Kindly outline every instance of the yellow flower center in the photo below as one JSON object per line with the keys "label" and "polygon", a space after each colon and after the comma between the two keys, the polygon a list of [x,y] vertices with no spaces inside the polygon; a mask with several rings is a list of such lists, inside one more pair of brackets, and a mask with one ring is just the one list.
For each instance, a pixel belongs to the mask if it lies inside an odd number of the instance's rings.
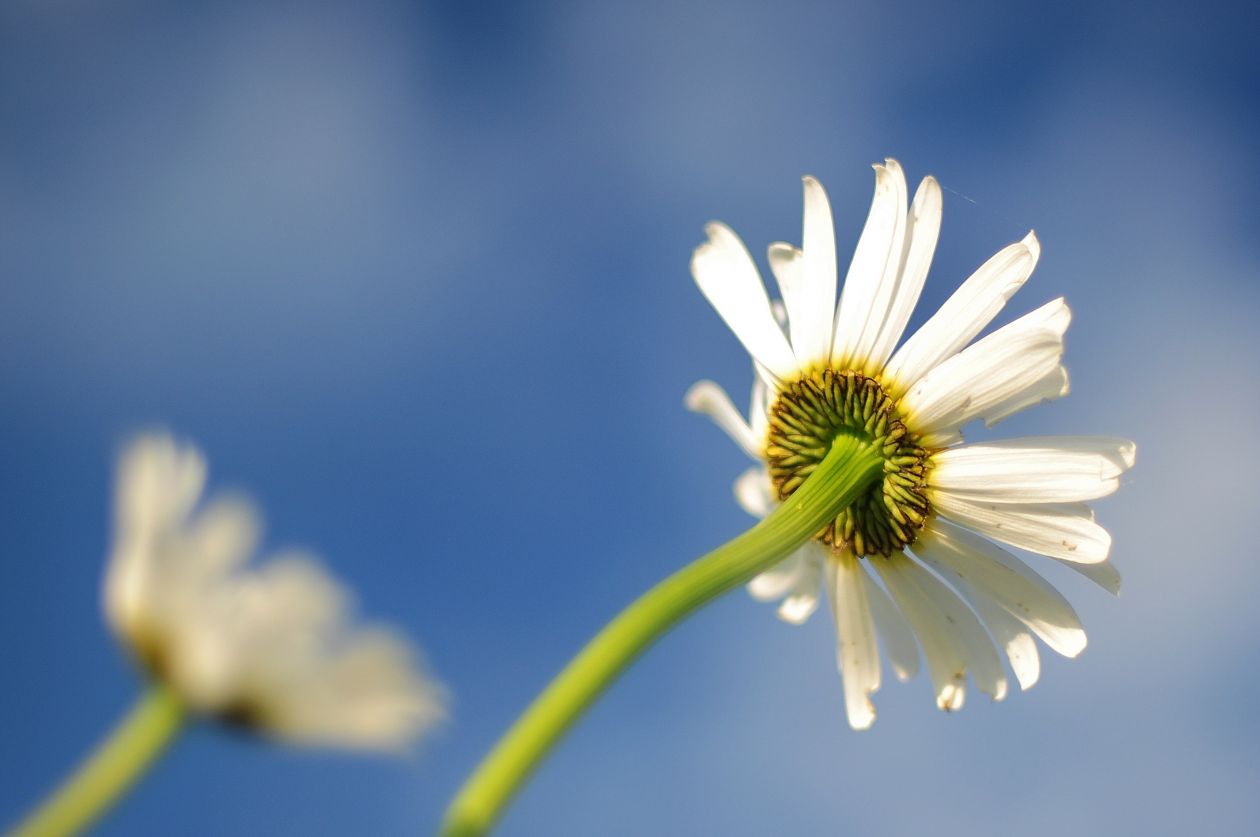
{"label": "yellow flower center", "polygon": [[838,435],[845,434],[867,441],[884,456],[884,475],[866,494],[841,512],[817,537],[835,550],[851,549],[856,556],[890,555],[913,543],[932,509],[927,498],[926,473],[930,466],[928,451],[918,446],[897,412],[897,405],[875,379],[854,371],[828,369],[806,373],[780,390],[769,412],[769,430],[766,451],[770,476],[780,501],[791,495],[817,467]]}

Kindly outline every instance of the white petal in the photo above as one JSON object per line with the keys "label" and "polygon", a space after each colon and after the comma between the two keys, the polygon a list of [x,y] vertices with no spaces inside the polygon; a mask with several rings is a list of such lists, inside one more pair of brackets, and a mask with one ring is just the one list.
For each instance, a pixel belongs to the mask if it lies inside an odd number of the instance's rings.
{"label": "white petal", "polygon": [[796,586],[804,569],[805,550],[799,548],[773,567],[754,577],[746,586],[749,593],[754,599],[764,602],[780,599]]}
{"label": "white petal", "polygon": [[734,482],[734,493],[738,503],[748,514],[760,518],[765,518],[777,504],[777,499],[773,496],[768,472],[763,468],[754,467],[743,472]]}
{"label": "white petal", "polygon": [[942,575],[949,579],[982,621],[1007,657],[1022,691],[1028,691],[1041,675],[1041,658],[1037,652],[1037,644],[1021,621],[1010,614],[990,596],[976,585],[972,584],[969,576],[961,575],[943,563],[933,561],[920,553],[920,557]]}
{"label": "white petal", "polygon": [[771,270],[777,282],[783,302],[782,306],[784,313],[782,320],[787,323],[790,343],[798,365],[802,367],[809,365],[809,358],[804,349],[809,335],[811,314],[814,314],[810,299],[810,289],[806,281],[801,250],[785,242],[774,242],[768,248],[767,255]]}
{"label": "white petal", "polygon": [[1028,392],[1037,391],[1036,400],[1042,400],[1045,394],[1037,387],[1058,368],[1063,349],[1063,334],[1071,315],[1062,299],[1058,299],[992,333],[935,368],[911,388],[902,401],[902,409],[908,426],[920,435],[920,444],[930,448],[943,447],[960,439],[959,427],[976,418],[991,418],[995,412],[1009,415],[1011,404],[1020,403],[1024,407]]}
{"label": "white petal", "polygon": [[842,675],[847,715],[850,726],[856,730],[867,729],[875,720],[875,710],[869,696],[880,687],[879,651],[876,642],[875,627],[862,578],[866,574],[851,553],[845,552],[831,558],[827,563],[828,586],[837,637],[837,663]]}
{"label": "white petal", "polygon": [[778,609],[778,616],[785,621],[794,624],[802,624],[815,612],[819,603],[819,589],[821,584],[825,554],[820,554],[823,547],[815,542],[809,542],[802,547],[801,568],[799,575],[795,578],[789,591]]}
{"label": "white petal", "polygon": [[197,502],[205,485],[207,468],[204,457],[194,448],[177,444],[171,437],[159,433],[138,437],[121,456],[116,490],[118,526],[150,534],[157,530],[177,525],[189,515]]}
{"label": "white petal", "polygon": [[807,176],[803,180],[804,199],[802,248],[798,249],[782,243],[771,245],[769,255],[771,266],[778,280],[788,316],[792,346],[799,368],[826,364],[830,354],[834,313],[836,302],[837,269],[833,218],[825,191],[815,178]]}
{"label": "white petal", "polygon": [[162,676],[177,690],[182,700],[197,712],[212,713],[225,711],[240,695],[243,674],[253,662],[240,652],[244,645],[242,637],[249,639],[250,634],[240,622],[238,613],[230,621],[223,618],[233,610],[226,606],[228,599],[216,595],[220,589],[198,599],[181,601],[181,615],[163,625],[161,639],[165,656]]}
{"label": "white petal", "polygon": [[787,310],[783,302],[779,300],[771,300],[771,311],[776,323],[779,327],[782,333],[787,337],[789,328]]}
{"label": "white petal", "polygon": [[774,319],[767,294],[754,262],[740,239],[727,226],[713,221],[705,227],[710,240],[696,248],[691,263],[692,274],[700,289],[752,356],[778,378],[791,378],[797,369],[791,348]]}
{"label": "white petal", "polygon": [[355,749],[400,752],[410,740],[444,716],[442,691],[420,674],[411,649],[402,639],[384,630],[357,631],[337,652],[309,660],[306,667],[293,669],[269,706],[268,733],[295,744],[341,746]]}
{"label": "white petal", "polygon": [[970,596],[964,591],[968,601],[976,610],[1001,649],[1005,653],[1021,689],[1026,691],[1038,682],[1040,671],[1040,658],[1033,635],[1016,619],[990,599],[982,595]]}
{"label": "white petal", "polygon": [[1092,564],[1083,564],[1048,556],[1092,581],[1100,587],[1115,596],[1119,595],[1122,581],[1120,573],[1110,560]]}
{"label": "white petal", "polygon": [[754,460],[762,461],[762,444],[749,425],[740,414],[725,391],[713,381],[701,380],[691,386],[685,395],[684,402],[688,410],[707,415]]}
{"label": "white petal", "polygon": [[777,390],[779,383],[779,379],[766,367],[755,359],[753,359],[753,365],[757,380],[761,381],[763,385],[772,390]]}
{"label": "white petal", "polygon": [[967,499],[997,502],[1037,503],[1084,501],[1109,495],[1118,488],[1120,476],[1134,464],[1136,447],[1131,441],[1112,436],[1017,438],[982,444],[965,445],[940,452],[934,456],[931,483],[934,489]]}
{"label": "white petal", "polygon": [[927,660],[940,708],[950,710],[960,708],[963,702],[965,674],[969,669],[978,687],[998,701],[1005,696],[1007,688],[1004,672],[991,640],[974,614],[947,586],[925,569],[901,553],[885,559],[875,558],[870,561],[880,573],[901,610],[912,625]]}
{"label": "white petal", "polygon": [[864,368],[870,350],[887,315],[901,255],[906,221],[906,187],[903,173],[896,161],[888,160],[885,165],[875,165],[876,185],[871,208],[846,277],[836,316],[831,357],[833,365],[842,368]]}
{"label": "white petal", "polygon": [[904,569],[905,556],[895,555],[886,559],[879,557],[867,558],[868,562],[881,577],[900,610],[912,627],[924,654],[939,708],[948,711],[961,709],[965,697],[966,663],[953,640],[950,626],[913,582]]}
{"label": "white petal", "polygon": [[986,410],[984,417],[985,427],[992,427],[1006,418],[1030,407],[1046,403],[1068,395],[1070,391],[1070,383],[1067,371],[1062,365],[1047,371],[1041,378],[1022,389],[1013,392],[1006,398],[995,403]]}
{"label": "white petal", "polygon": [[933,257],[938,238],[942,214],[942,191],[934,177],[925,177],[917,191],[909,213],[905,236],[905,251],[887,316],[869,353],[869,371],[879,371],[883,369],[901,337],[917,303]]}
{"label": "white petal", "polygon": [[765,381],[759,376],[754,379],[750,398],[749,425],[754,437],[759,441],[759,451],[763,445],[768,435],[769,390]]}
{"label": "white petal", "polygon": [[1071,313],[1062,296],[1045,304],[1018,319],[1027,327],[1039,327],[1048,329],[1061,336],[1065,333],[1071,322]]}
{"label": "white petal", "polygon": [[183,583],[195,586],[213,585],[246,563],[258,545],[262,528],[260,517],[250,502],[242,498],[227,498],[219,497],[210,502],[188,522],[180,538],[179,554],[169,556],[168,569],[185,577]]}
{"label": "white petal", "polygon": [[1001,548],[965,529],[950,524],[937,518],[923,529],[913,547],[916,556],[961,588],[969,588],[975,592],[972,603],[981,598],[990,599],[1031,629],[1058,653],[1071,657],[1078,655],[1086,646],[1086,636],[1076,613],[1063,596],[1041,576]]}
{"label": "white petal", "polygon": [[814,541],[803,545],[777,565],[753,578],[747,585],[748,592],[758,601],[770,601],[784,597],[776,614],[783,620],[792,624],[801,624],[811,616],[818,606],[824,556],[820,554],[821,546]]}
{"label": "white petal", "polygon": [[1044,555],[1082,564],[1095,564],[1107,560],[1112,539],[1105,529],[1094,522],[1091,510],[1083,504],[1025,504],[974,502],[945,493],[932,492],[932,506],[943,516],[1001,542]]}
{"label": "white petal", "polygon": [[180,529],[197,503],[205,484],[207,468],[204,458],[195,448],[179,444],[163,433],[140,436],[121,455],[116,482],[115,539],[105,579],[104,606],[109,624],[121,635],[136,642],[148,630],[163,597],[163,578],[175,570],[166,559],[170,543],[182,541]]}
{"label": "white petal", "polygon": [[882,646],[898,679],[904,681],[914,676],[919,671],[919,654],[913,632],[903,616],[869,572],[864,570],[862,576],[871,610]]}
{"label": "white petal", "polygon": [[897,210],[885,260],[878,281],[873,290],[865,319],[860,328],[860,333],[850,344],[847,365],[872,374],[882,371],[884,357],[877,360],[873,354],[895,300],[903,263],[906,253],[906,236],[909,220],[906,207],[907,189],[903,171],[896,161],[890,158],[885,161],[885,166],[891,176]]}
{"label": "white petal", "polygon": [[259,586],[266,604],[258,619],[283,630],[287,635],[317,635],[346,621],[349,602],[346,592],[312,559],[300,553],[278,554],[249,576],[248,582]]}
{"label": "white petal", "polygon": [[1021,689],[1026,690],[1036,683],[1040,672],[1040,658],[1032,635],[1021,622],[1004,609],[991,597],[981,592],[956,573],[946,573],[948,578],[970,606],[974,609],[1000,649],[1005,653]]}
{"label": "white petal", "polygon": [[893,397],[898,397],[939,364],[959,351],[987,326],[1019,288],[1025,283],[1035,267],[1040,250],[1035,234],[1030,232],[1026,238],[999,251],[966,280],[942,306],[897,352],[888,364],[885,377],[886,385]]}
{"label": "white petal", "polygon": [[977,617],[954,591],[921,565],[906,557],[906,564],[913,569],[912,575],[916,583],[939,609],[954,632],[963,654],[967,668],[978,688],[997,702],[1005,698],[1008,688],[1005,672],[992,640]]}
{"label": "white petal", "polygon": [[241,664],[236,700],[258,707],[267,734],[295,743],[318,744],[391,751],[401,750],[412,738],[442,715],[440,691],[423,676],[408,644],[386,631],[353,629],[348,622],[347,598],[340,586],[313,561],[299,557],[273,559],[257,571],[242,577],[232,627],[237,636],[234,652]]}
{"label": "white petal", "polygon": [[187,591],[179,606],[182,612],[171,624],[170,662],[174,663],[171,674],[183,694],[199,709],[215,712],[246,704],[258,708],[269,729],[283,713],[278,708],[296,698],[295,692],[308,686],[291,682],[294,672],[308,672],[340,630],[346,614],[346,595],[313,561],[297,555],[275,559],[256,570]]}

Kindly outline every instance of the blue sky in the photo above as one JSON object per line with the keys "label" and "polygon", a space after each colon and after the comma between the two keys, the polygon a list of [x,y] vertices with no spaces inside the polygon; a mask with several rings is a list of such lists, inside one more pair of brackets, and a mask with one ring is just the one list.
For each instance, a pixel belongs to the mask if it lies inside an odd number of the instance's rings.
{"label": "blue sky", "polygon": [[454,696],[452,720],[407,761],[295,752],[196,726],[101,827],[101,834],[426,833],[477,758],[582,642],[640,590],[751,523],[730,499],[743,456],[711,425],[681,408],[687,385],[708,376],[739,392],[751,381],[746,355],[693,285],[686,264],[707,220],[724,219],[760,254],[768,241],[799,238],[800,174],[817,174],[832,195],[842,261],[853,248],[873,184],[869,163],[895,155],[913,180],[935,173],[947,191],[941,243],[914,325],[991,253],[1036,227],[1044,256],[1009,317],[1064,294],[1076,314],[1067,340],[1073,395],[974,436],[1099,432],[1136,438],[1140,462],[1120,494],[1098,506],[1126,584],[1119,600],[1037,563],[1069,595],[1090,632],[1090,648],[1075,662],[1045,654],[1042,680],[1030,692],[947,716],[934,709],[925,677],[882,689],[873,731],[849,731],[826,618],[793,629],[739,592],[709,608],[655,647],[564,741],[509,812],[502,834],[722,834],[1243,833],[1257,820],[1260,566],[1251,549],[1260,359],[1251,342],[1260,309],[1256,12],[1243,4],[636,4],[115,4],[13,2],[0,11],[0,642],[7,687],[0,692],[0,820],[11,821],[70,766],[138,694],[139,679],[102,624],[99,602],[114,455],[133,433],[157,425],[196,442],[208,453],[215,485],[248,490],[267,512],[270,544],[310,547],[355,590],[365,617],[397,624],[420,643]]}

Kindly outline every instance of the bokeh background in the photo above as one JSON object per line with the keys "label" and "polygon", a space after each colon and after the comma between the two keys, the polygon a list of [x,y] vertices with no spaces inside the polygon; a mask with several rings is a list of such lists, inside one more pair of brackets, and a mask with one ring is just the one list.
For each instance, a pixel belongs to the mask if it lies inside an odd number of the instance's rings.
{"label": "bokeh background", "polygon": [[22,2],[0,8],[0,821],[11,822],[71,766],[137,696],[138,677],[104,628],[98,607],[115,453],[135,431],[164,426],[206,449],[216,485],[248,489],[268,512],[270,544],[311,547],[356,591],[364,615],[403,626],[454,694],[452,720],[407,761],[297,752],[196,726],[100,828],[100,834],[410,834],[431,832],[457,784],[521,708],[591,633],[641,589],[750,524],[730,499],[730,483],[746,463],[726,437],[680,404],[688,384],[708,376],[741,393],[752,379],[745,354],[692,284],[686,265],[708,219],[727,220],[759,255],[770,240],[799,240],[801,173],[819,175],[833,197],[842,261],[851,253],[874,184],[869,163],[896,155],[914,180],[933,172],[947,189],[943,237],[915,324],[991,253],[1035,226],[1045,247],[1038,272],[998,322],[1065,294],[1076,312],[1067,350],[1073,396],[972,436],[1107,432],[1139,440],[1139,467],[1100,512],[1127,583],[1118,601],[1047,560],[1036,565],[1076,603],[1092,641],[1076,662],[1047,655],[1040,684],[997,705],[976,694],[957,716],[935,711],[926,678],[884,686],[870,733],[847,729],[828,618],[794,629],[739,592],[709,608],[655,647],[572,732],[502,822],[503,835],[1247,833],[1259,817],[1260,566],[1255,547],[1258,393],[1260,64],[1254,6],[1205,3],[534,4]]}

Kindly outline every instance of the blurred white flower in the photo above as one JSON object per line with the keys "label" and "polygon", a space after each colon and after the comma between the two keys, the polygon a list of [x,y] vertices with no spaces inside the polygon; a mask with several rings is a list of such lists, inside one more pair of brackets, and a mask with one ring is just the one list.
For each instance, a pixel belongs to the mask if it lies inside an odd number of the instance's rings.
{"label": "blurred white flower", "polygon": [[206,464],[200,452],[162,435],[150,435],[134,441],[122,456],[117,480],[116,539],[105,583],[105,608],[110,624],[154,675],[171,685],[191,709],[287,742],[378,750],[402,750],[443,715],[441,689],[424,674],[407,642],[390,630],[351,627],[346,594],[313,560],[298,554],[277,555],[256,568],[247,565],[260,537],[260,520],[248,502],[217,497],[198,508],[206,477]]}
{"label": "blurred white flower", "polygon": [[940,709],[960,709],[969,672],[979,689],[999,700],[1007,693],[1006,673],[994,647],[1003,649],[1022,688],[1029,688],[1040,675],[1035,635],[1062,655],[1075,656],[1086,646],[1085,633],[1074,610],[1048,582],[989,538],[1064,562],[1115,594],[1120,577],[1109,561],[1110,537],[1083,502],[1112,493],[1136,456],[1133,443],[1110,437],[1046,437],[959,446],[962,426],[977,418],[992,424],[1026,407],[1067,394],[1069,381],[1060,360],[1070,311],[1060,298],[971,343],[1031,275],[1041,250],[1034,233],[1000,251],[976,271],[915,334],[894,352],[920,294],[935,249],[941,217],[941,190],[934,178],[925,177],[908,209],[906,180],[897,161],[876,165],[875,198],[837,303],[836,241],[828,198],[816,179],[805,177],[803,247],[776,242],[769,247],[769,262],[783,301],[771,304],[754,262],[741,240],[727,226],[712,222],[690,265],[697,285],[750,353],[757,373],[747,422],[718,385],[702,380],[687,393],[688,408],[708,414],[758,464],[736,481],[736,496],[747,512],[762,517],[805,480],[840,432],[859,435],[884,451],[884,474],[864,498],[840,513],[822,534],[748,586],[758,600],[781,600],[779,615],[800,624],[816,610],[821,585],[831,597],[849,724],[860,730],[876,717],[869,697],[882,682],[876,635],[899,679],[917,672],[921,645]]}

